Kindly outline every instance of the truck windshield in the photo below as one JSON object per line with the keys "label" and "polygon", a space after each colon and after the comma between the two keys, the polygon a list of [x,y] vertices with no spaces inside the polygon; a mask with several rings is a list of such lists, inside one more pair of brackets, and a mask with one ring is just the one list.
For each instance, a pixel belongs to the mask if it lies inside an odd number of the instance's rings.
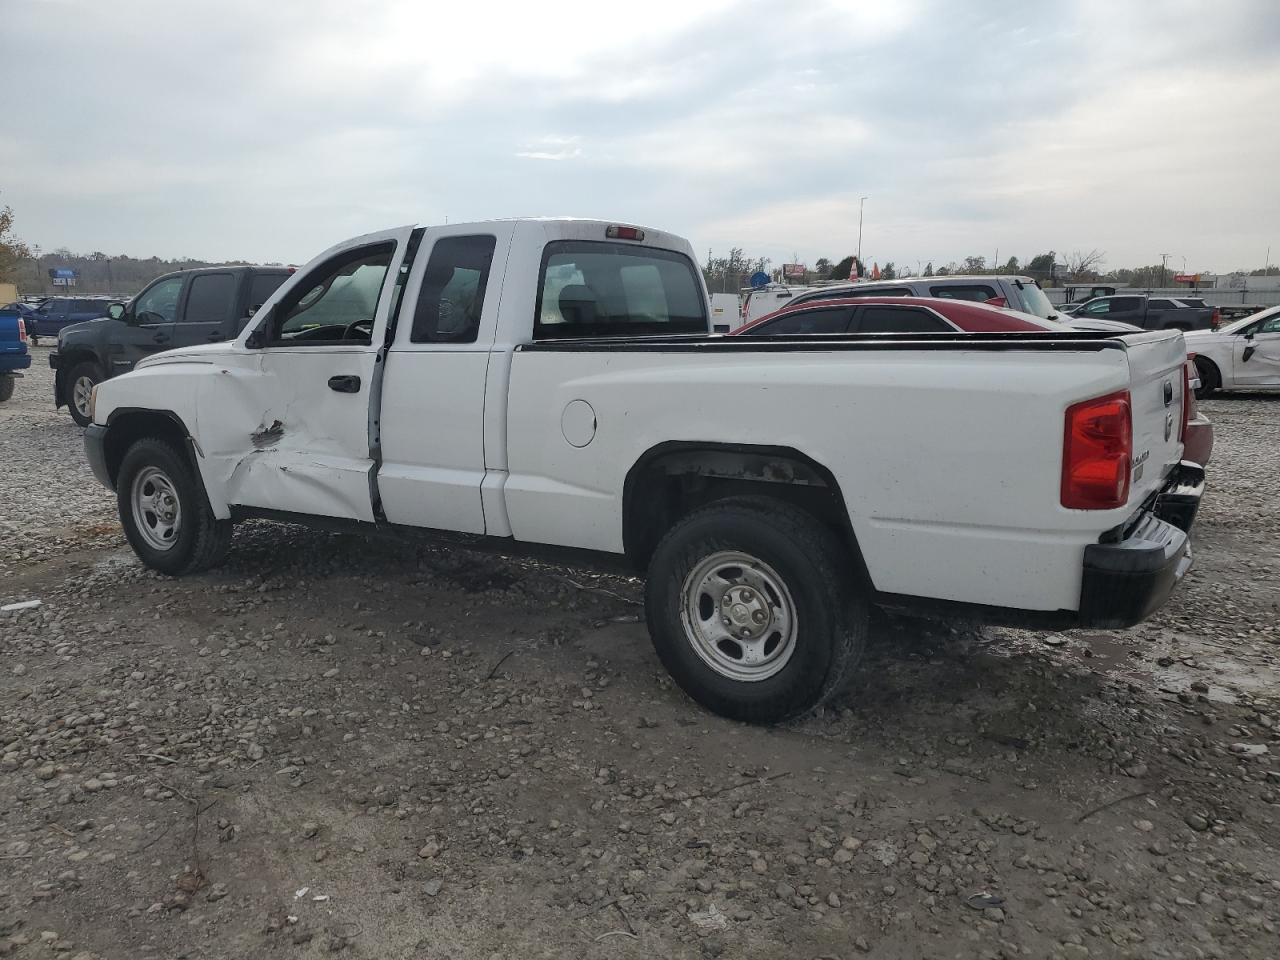
{"label": "truck windshield", "polygon": [[1020,291],[1024,304],[1024,311],[1045,319],[1053,319],[1059,311],[1055,308],[1041,288],[1035,282],[1025,283],[1020,284]]}
{"label": "truck windshield", "polygon": [[557,339],[610,336],[630,336],[708,333],[707,305],[692,263],[683,254],[660,249],[591,241],[558,241],[549,243],[544,250],[534,334],[535,339]]}

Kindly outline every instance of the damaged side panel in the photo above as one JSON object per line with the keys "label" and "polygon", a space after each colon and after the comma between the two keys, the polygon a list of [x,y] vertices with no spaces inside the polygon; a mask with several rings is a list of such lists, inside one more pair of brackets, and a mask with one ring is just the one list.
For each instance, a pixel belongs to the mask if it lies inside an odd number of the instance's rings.
{"label": "damaged side panel", "polygon": [[198,401],[203,471],[211,498],[229,505],[249,506],[373,522],[369,477],[373,465],[368,455],[367,391],[339,394],[326,386],[330,378],[356,376],[367,384],[373,357],[363,350],[309,350],[244,353],[215,368],[204,380]]}

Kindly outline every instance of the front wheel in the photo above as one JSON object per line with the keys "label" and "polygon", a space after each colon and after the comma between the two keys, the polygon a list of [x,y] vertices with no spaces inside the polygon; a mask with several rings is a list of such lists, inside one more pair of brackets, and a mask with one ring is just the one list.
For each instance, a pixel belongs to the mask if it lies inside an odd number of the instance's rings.
{"label": "front wheel", "polygon": [[646,588],[646,610],[653,643],[661,661],[684,691],[707,708],[731,719],[761,723],[778,722],[810,711],[839,691],[861,655],[867,631],[868,607],[860,594],[846,553],[833,533],[810,514],[782,501],[745,498],[717,502],[686,517],[663,538],[651,560]]}
{"label": "front wheel", "polygon": [[93,361],[83,361],[72,368],[67,376],[69,408],[73,420],[82,427],[87,426],[91,421],[90,405],[93,387],[104,380],[100,369]]}
{"label": "front wheel", "polygon": [[156,438],[146,438],[135,442],[125,454],[116,481],[118,509],[127,539],[137,555],[148,567],[175,576],[198,572],[219,564],[231,546],[232,522],[215,518],[189,459],[170,442]]}

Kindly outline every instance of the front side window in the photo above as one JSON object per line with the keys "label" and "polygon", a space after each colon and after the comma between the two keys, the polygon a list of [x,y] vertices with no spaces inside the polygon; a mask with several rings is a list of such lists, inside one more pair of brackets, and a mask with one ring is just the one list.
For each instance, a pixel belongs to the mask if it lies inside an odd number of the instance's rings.
{"label": "front side window", "polygon": [[1258,334],[1275,334],[1280,333],[1280,315],[1272,317],[1261,324],[1257,331]]}
{"label": "front side window", "polygon": [[393,242],[346,252],[323,264],[302,280],[273,313],[269,340],[278,345],[307,345],[343,343],[370,344],[379,298],[395,248]]}
{"label": "front side window", "polygon": [[158,282],[140,295],[134,306],[134,314],[140,324],[150,324],[171,323],[175,321],[178,301],[184,282],[183,277],[173,277]]}
{"label": "front side window", "polygon": [[496,237],[489,235],[443,237],[435,242],[426,266],[414,316],[410,340],[414,343],[472,343],[477,339],[491,263],[496,246]]}
{"label": "front side window", "polygon": [[978,302],[982,302],[997,297],[995,289],[990,286],[981,284],[973,285],[948,285],[934,286],[930,288],[930,295],[934,297],[958,299]]}
{"label": "front side window", "polygon": [[1106,299],[1092,301],[1084,307],[1082,312],[1092,315],[1104,315],[1110,312],[1111,306],[1111,301]]}
{"label": "front side window", "polygon": [[897,333],[928,333],[953,332],[953,328],[929,311],[913,307],[877,306],[868,306],[861,308],[856,326],[857,332],[866,334]]}
{"label": "front side window", "polygon": [[538,339],[705,333],[709,330],[706,301],[692,263],[682,254],[666,250],[592,241],[557,241],[549,243],[544,250],[534,335]]}
{"label": "front side window", "polygon": [[199,274],[192,279],[183,320],[189,323],[223,324],[231,320],[233,311],[238,279],[233,274],[225,273],[216,274]]}
{"label": "front side window", "polygon": [[843,334],[847,331],[851,311],[847,308],[827,308],[825,309],[801,310],[785,315],[751,330],[743,335],[750,336],[813,335]]}

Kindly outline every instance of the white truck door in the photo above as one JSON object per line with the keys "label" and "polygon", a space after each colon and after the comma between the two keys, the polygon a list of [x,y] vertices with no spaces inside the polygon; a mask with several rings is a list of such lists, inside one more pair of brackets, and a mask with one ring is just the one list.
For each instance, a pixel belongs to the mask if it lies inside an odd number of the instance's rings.
{"label": "white truck door", "polygon": [[513,225],[495,222],[487,225],[432,228],[424,235],[406,284],[404,302],[384,373],[380,418],[381,460],[377,481],[383,514],[392,523],[478,534],[487,532],[481,490],[486,473],[484,438],[485,391]]}
{"label": "white truck door", "polygon": [[286,284],[242,335],[234,358],[198,397],[199,439],[204,453],[224,477],[227,504],[373,522],[370,399],[378,348],[402,279],[400,273],[413,227],[368,234],[332,248],[302,269],[294,281]]}

